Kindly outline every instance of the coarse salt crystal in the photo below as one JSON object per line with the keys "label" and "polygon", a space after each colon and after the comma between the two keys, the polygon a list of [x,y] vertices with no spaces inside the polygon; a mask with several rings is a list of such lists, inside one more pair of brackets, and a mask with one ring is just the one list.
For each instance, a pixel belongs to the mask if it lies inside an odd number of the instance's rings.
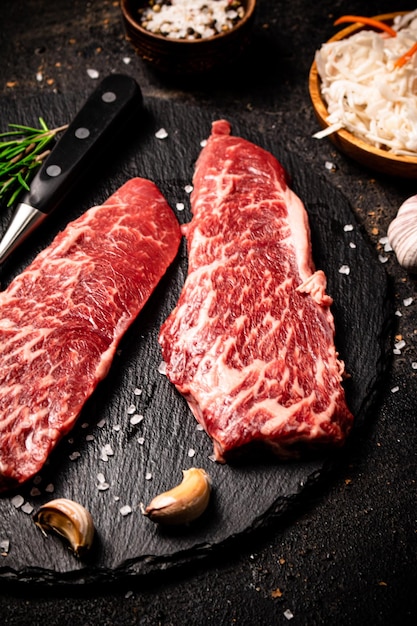
{"label": "coarse salt crystal", "polygon": [[395,386],[391,388],[391,392],[393,393],[397,393],[399,390],[399,386]]}
{"label": "coarse salt crystal", "polygon": [[152,474],[151,472],[147,472],[145,476],[145,480],[151,480],[152,478]]}
{"label": "coarse salt crystal", "polygon": [[166,362],[164,361],[162,361],[158,367],[158,372],[161,374],[166,375]]}
{"label": "coarse salt crystal", "polygon": [[92,79],[96,79],[99,77],[99,73],[97,70],[90,68],[88,68],[87,71],[88,76]]}
{"label": "coarse salt crystal", "polygon": [[409,306],[412,304],[413,300],[413,299],[414,298],[410,297],[403,300],[403,302],[404,306],[408,307]]}
{"label": "coarse salt crystal", "polygon": [[131,63],[131,58],[129,57],[124,57],[123,59],[123,63],[127,65]]}
{"label": "coarse salt crystal", "polygon": [[339,273],[346,275],[349,275],[350,273],[350,267],[347,265],[342,265],[339,269]]}
{"label": "coarse salt crystal", "polygon": [[75,451],[69,455],[69,458],[72,462],[81,456],[80,452],[76,451]]}
{"label": "coarse salt crystal", "polygon": [[37,72],[36,75],[36,79],[39,83],[40,82],[43,80],[43,76],[42,72]]}
{"label": "coarse salt crystal", "polygon": [[89,442],[94,440],[95,439],[93,435],[92,434],[88,434],[85,438],[85,440]]}
{"label": "coarse salt crystal", "polygon": [[132,513],[132,508],[128,505],[124,505],[126,506],[121,507],[119,511],[122,516],[126,516]]}
{"label": "coarse salt crystal", "polygon": [[184,187],[184,191],[188,194],[190,194],[193,190],[193,186],[191,185],[187,185]]}
{"label": "coarse salt crystal", "polygon": [[104,418],[102,419],[98,422],[97,421],[97,425],[100,429],[101,428],[105,425],[106,421],[106,419]]}
{"label": "coarse salt crystal", "polygon": [[134,414],[136,410],[136,406],[132,404],[128,407],[127,412],[130,415]]}
{"label": "coarse salt crystal", "polygon": [[335,171],[337,170],[337,166],[334,163],[327,161],[325,163],[325,168],[330,171]]}
{"label": "coarse salt crystal", "polygon": [[119,424],[115,424],[114,426],[113,424],[113,429],[115,432],[119,432],[121,430],[121,426]]}
{"label": "coarse salt crystal", "polygon": [[412,369],[417,370],[417,362],[412,362],[411,365]]}
{"label": "coarse salt crystal", "polygon": [[357,246],[356,245],[354,242],[350,242],[349,244],[350,248],[355,249],[356,249]]}
{"label": "coarse salt crystal", "polygon": [[204,431],[204,430],[203,426],[199,423],[197,423],[196,428],[196,430],[200,431]]}
{"label": "coarse salt crystal", "polygon": [[354,227],[352,224],[346,224],[344,227],[344,232],[349,232],[353,231]]}
{"label": "coarse salt crystal", "polygon": [[97,488],[100,491],[105,491],[109,489],[110,487],[110,485],[106,482],[101,482],[103,483],[98,483]]}
{"label": "coarse salt crystal", "polygon": [[132,597],[133,596],[133,592],[134,591],[131,590],[127,591],[124,597],[126,598],[124,599],[128,599]]}
{"label": "coarse salt crystal", "polygon": [[97,479],[99,483],[103,483],[105,482],[105,478],[104,474],[100,472],[100,473],[97,474]]}
{"label": "coarse salt crystal", "polygon": [[180,202],[176,204],[176,208],[178,211],[182,211],[186,208],[185,207],[184,203],[180,203]]}
{"label": "coarse salt crystal", "polygon": [[291,610],[288,609],[284,611],[284,615],[287,620],[291,620],[294,616]]}
{"label": "coarse salt crystal", "polygon": [[159,139],[164,139],[168,137],[168,133],[165,128],[161,128],[155,133],[155,137]]}
{"label": "coarse salt crystal", "polygon": [[401,311],[397,310],[396,312],[395,310],[395,315],[398,317],[402,317],[402,315]]}
{"label": "coarse salt crystal", "polygon": [[401,350],[406,344],[405,340],[401,340],[395,343],[395,347],[397,350]]}
{"label": "coarse salt crystal", "polygon": [[0,541],[0,554],[3,556],[7,556],[8,552],[9,554],[10,545],[10,541],[7,539]]}
{"label": "coarse salt crystal", "polygon": [[383,255],[379,255],[378,257],[379,261],[383,264],[387,262],[388,261],[388,257],[387,257]]}
{"label": "coarse salt crystal", "polygon": [[190,448],[188,451],[188,457],[192,458],[193,457],[194,457],[196,452],[195,451],[194,449]]}
{"label": "coarse salt crystal", "polygon": [[135,388],[133,393],[135,394],[133,395],[140,396],[142,393],[142,389],[138,388]]}
{"label": "coarse salt crystal", "polygon": [[21,510],[25,513],[29,515],[33,513],[34,507],[28,502],[26,502],[21,508]]}
{"label": "coarse salt crystal", "polygon": [[137,440],[140,445],[144,445],[143,444],[145,440],[144,437],[139,437],[138,440]]}
{"label": "coarse salt crystal", "polygon": [[11,503],[15,508],[20,508],[24,503],[24,499],[21,495],[17,495],[12,498]]}
{"label": "coarse salt crystal", "polygon": [[134,414],[130,420],[130,422],[132,425],[136,425],[140,423],[144,418],[144,416],[139,414]]}
{"label": "coarse salt crystal", "polygon": [[201,147],[205,147],[207,144],[207,139],[205,139],[201,141],[200,144]]}

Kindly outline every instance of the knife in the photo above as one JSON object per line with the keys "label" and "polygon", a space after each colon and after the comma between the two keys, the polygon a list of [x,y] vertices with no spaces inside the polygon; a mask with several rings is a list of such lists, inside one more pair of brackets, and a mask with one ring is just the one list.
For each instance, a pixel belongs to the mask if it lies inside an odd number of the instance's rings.
{"label": "knife", "polygon": [[30,189],[22,197],[0,242],[0,264],[4,262],[9,256],[58,206],[86,169],[88,164],[99,150],[103,148],[104,142],[117,132],[133,113],[142,108],[143,100],[141,91],[134,78],[121,74],[114,74],[105,78],[87,100],[37,172],[30,185]]}

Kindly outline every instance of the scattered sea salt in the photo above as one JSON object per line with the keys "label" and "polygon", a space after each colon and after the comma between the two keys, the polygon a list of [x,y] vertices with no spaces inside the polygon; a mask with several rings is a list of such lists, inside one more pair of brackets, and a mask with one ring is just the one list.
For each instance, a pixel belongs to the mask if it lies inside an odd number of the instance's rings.
{"label": "scattered sea salt", "polygon": [[55,489],[54,485],[51,483],[49,483],[45,488],[45,492],[49,493],[53,493]]}
{"label": "scattered sea salt", "polygon": [[43,76],[42,72],[37,72],[36,75],[36,79],[39,83],[40,82],[43,80]]}
{"label": "scattered sea salt", "polygon": [[395,313],[396,316],[398,317],[402,317],[402,315],[401,311],[397,310]]}
{"label": "scattered sea salt", "polygon": [[42,494],[38,487],[33,487],[30,492],[31,497],[36,497]]}
{"label": "scattered sea salt", "polygon": [[81,456],[80,452],[76,451],[75,451],[69,455],[69,458],[72,462]]}
{"label": "scattered sea salt", "polygon": [[180,202],[176,204],[176,208],[178,211],[182,211],[186,208],[185,207],[184,203],[180,203]]}
{"label": "scattered sea salt", "polygon": [[391,392],[394,393],[398,392],[399,390],[399,386],[393,386],[395,387],[391,388]]}
{"label": "scattered sea salt", "polygon": [[205,139],[201,141],[200,144],[201,147],[205,147],[207,144],[207,139]]}
{"label": "scattered sea salt", "polygon": [[128,505],[126,505],[120,508],[120,513],[122,516],[126,516],[132,513],[132,510],[130,506]]}
{"label": "scattered sea salt", "polygon": [[325,164],[325,168],[330,171],[335,171],[337,170],[337,166],[333,163],[329,161],[326,161]]}
{"label": "scattered sea salt", "polygon": [[96,79],[99,77],[99,73],[98,71],[94,69],[88,68],[87,71],[88,76],[92,79]]}
{"label": "scattered sea salt", "polygon": [[294,616],[291,610],[288,609],[284,611],[284,615],[287,620],[291,620]]}
{"label": "scattered sea salt", "polygon": [[105,425],[106,421],[106,419],[104,418],[98,422],[97,425],[100,429],[101,428]]}
{"label": "scattered sea salt", "polygon": [[152,474],[151,472],[147,472],[145,476],[145,480],[151,480],[152,478]]}
{"label": "scattered sea salt", "polygon": [[85,440],[89,442],[89,441],[93,441],[95,439],[93,435],[92,434],[88,434],[85,438]]}
{"label": "scattered sea salt", "polygon": [[100,491],[105,491],[109,489],[110,487],[110,485],[106,482],[102,482],[97,484],[97,489]]}
{"label": "scattered sea salt", "polygon": [[29,515],[33,513],[34,507],[28,502],[26,502],[21,508],[21,510],[25,513]]}
{"label": "scattered sea salt", "polygon": [[350,242],[349,244],[350,248],[355,249],[356,249],[357,246],[356,245],[354,242]]}
{"label": "scattered sea salt", "polygon": [[414,298],[410,297],[403,300],[403,302],[404,306],[408,307],[409,306],[412,304],[413,300],[413,299]]}
{"label": "scattered sea salt", "polygon": [[162,361],[158,367],[158,372],[163,375],[166,375],[166,362],[164,361]]}
{"label": "scattered sea salt", "polygon": [[134,393],[133,391],[134,395],[139,396],[142,394],[142,389],[138,388],[135,388]]}
{"label": "scattered sea salt", "polygon": [[127,412],[130,415],[134,414],[136,410],[136,406],[132,404],[128,407]]}
{"label": "scattered sea salt", "polygon": [[128,599],[132,597],[133,596],[133,592],[134,591],[131,590],[127,591],[124,597],[126,598],[124,599]]}
{"label": "scattered sea salt", "polygon": [[396,342],[394,347],[396,348],[394,349],[401,350],[404,346],[405,348],[406,343],[405,340],[401,340],[397,342]]}
{"label": "scattered sea salt", "polygon": [[196,430],[201,431],[205,430],[204,429],[203,426],[199,423],[197,423],[196,428]]}
{"label": "scattered sea salt", "polygon": [[339,273],[347,275],[351,274],[350,273],[350,267],[347,265],[342,265],[339,269]]}
{"label": "scattered sea salt", "polygon": [[121,426],[119,424],[115,424],[114,426],[113,424],[113,429],[115,432],[119,432],[121,430]]}
{"label": "scattered sea salt", "polygon": [[130,422],[132,425],[136,425],[140,423],[144,418],[144,416],[139,414],[134,414],[130,420]]}
{"label": "scattered sea salt", "polygon": [[383,255],[379,255],[378,257],[379,261],[383,264],[387,262],[388,261],[388,257],[387,257]]}
{"label": "scattered sea salt", "polygon": [[127,65],[131,63],[131,58],[129,57],[124,57],[123,59],[123,63]]}
{"label": "scattered sea salt", "polygon": [[191,185],[187,185],[184,187],[184,191],[189,194],[193,191],[193,186]]}
{"label": "scattered sea salt", "polygon": [[12,498],[11,503],[15,508],[20,508],[24,503],[24,499],[21,495],[17,495]]}
{"label": "scattered sea salt", "polygon": [[100,459],[106,462],[108,461],[108,457],[115,455],[114,454],[113,450],[110,445],[111,444],[107,444],[101,448]]}
{"label": "scattered sea salt", "polygon": [[344,232],[349,232],[353,231],[354,227],[352,224],[346,224],[344,227]]}
{"label": "scattered sea salt", "polygon": [[3,556],[7,556],[9,552],[10,546],[10,541],[6,539],[0,541],[0,554]]}
{"label": "scattered sea salt", "polygon": [[412,362],[411,365],[412,369],[417,370],[417,362]]}
{"label": "scattered sea salt", "polygon": [[81,428],[84,429],[85,429],[89,427],[89,423],[85,422],[81,424]]}
{"label": "scattered sea salt", "polygon": [[140,445],[144,445],[143,444],[145,440],[144,437],[139,437],[138,440],[137,440]]}
{"label": "scattered sea salt", "polygon": [[168,133],[165,128],[161,128],[155,133],[155,137],[159,139],[165,139],[168,137]]}
{"label": "scattered sea salt", "polygon": [[192,458],[193,457],[194,457],[196,453],[194,449],[190,448],[188,451],[188,457]]}

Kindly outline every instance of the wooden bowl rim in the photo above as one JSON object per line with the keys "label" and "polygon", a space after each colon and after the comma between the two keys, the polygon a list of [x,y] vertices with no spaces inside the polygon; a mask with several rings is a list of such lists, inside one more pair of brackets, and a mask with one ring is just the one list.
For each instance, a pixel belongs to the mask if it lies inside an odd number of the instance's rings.
{"label": "wooden bowl rim", "polygon": [[142,27],[134,18],[130,9],[130,4],[135,0],[120,0],[120,6],[123,15],[130,25],[140,36],[169,45],[187,45],[206,44],[221,40],[239,31],[252,17],[256,8],[257,0],[246,0],[247,6],[243,18],[239,20],[235,26],[230,30],[207,37],[193,40],[168,38],[168,37],[154,33]]}
{"label": "wooden bowl rim", "polygon": [[[340,129],[332,134],[338,135],[343,140],[356,148],[380,158],[405,165],[417,165],[417,157],[396,155],[382,149],[373,146],[344,129]],[[325,119],[328,115],[327,108],[322,97],[320,87],[320,79],[317,68],[316,61],[314,61],[311,67],[309,75],[309,91],[314,108],[324,129],[330,126]],[[326,43],[341,40],[361,30],[366,29],[366,25],[356,23],[340,31],[330,38]],[[374,16],[374,19],[381,21],[392,21],[396,16],[405,15],[410,11],[402,11]]]}

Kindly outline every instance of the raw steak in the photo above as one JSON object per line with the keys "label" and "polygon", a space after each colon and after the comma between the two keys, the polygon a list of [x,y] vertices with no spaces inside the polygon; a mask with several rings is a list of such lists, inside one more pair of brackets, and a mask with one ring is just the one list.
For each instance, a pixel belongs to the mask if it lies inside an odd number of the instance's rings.
{"label": "raw steak", "polygon": [[346,405],[344,391],[341,383],[344,365],[338,358],[334,343],[334,322],[330,309],[332,300],[326,293],[326,277],[322,271],[315,271],[312,258],[308,218],[301,200],[289,189],[283,168],[270,153],[243,139],[231,136],[228,121],[214,121],[212,133],[197,162],[191,199],[193,219],[183,230],[188,239],[189,272],[176,307],[161,328],[160,341],[168,378],[186,398],[192,412],[213,440],[216,459],[224,462],[234,450],[255,442],[264,442],[283,458],[297,454],[306,446],[341,445],[350,429],[353,417]]}
{"label": "raw steak", "polygon": [[0,491],[16,486],[37,473],[56,444],[73,426],[85,402],[97,385],[107,374],[120,338],[138,314],[177,253],[181,235],[179,225],[172,211],[155,185],[149,181],[137,178],[127,182],[102,205],[91,209],[69,225],[0,295]]}

